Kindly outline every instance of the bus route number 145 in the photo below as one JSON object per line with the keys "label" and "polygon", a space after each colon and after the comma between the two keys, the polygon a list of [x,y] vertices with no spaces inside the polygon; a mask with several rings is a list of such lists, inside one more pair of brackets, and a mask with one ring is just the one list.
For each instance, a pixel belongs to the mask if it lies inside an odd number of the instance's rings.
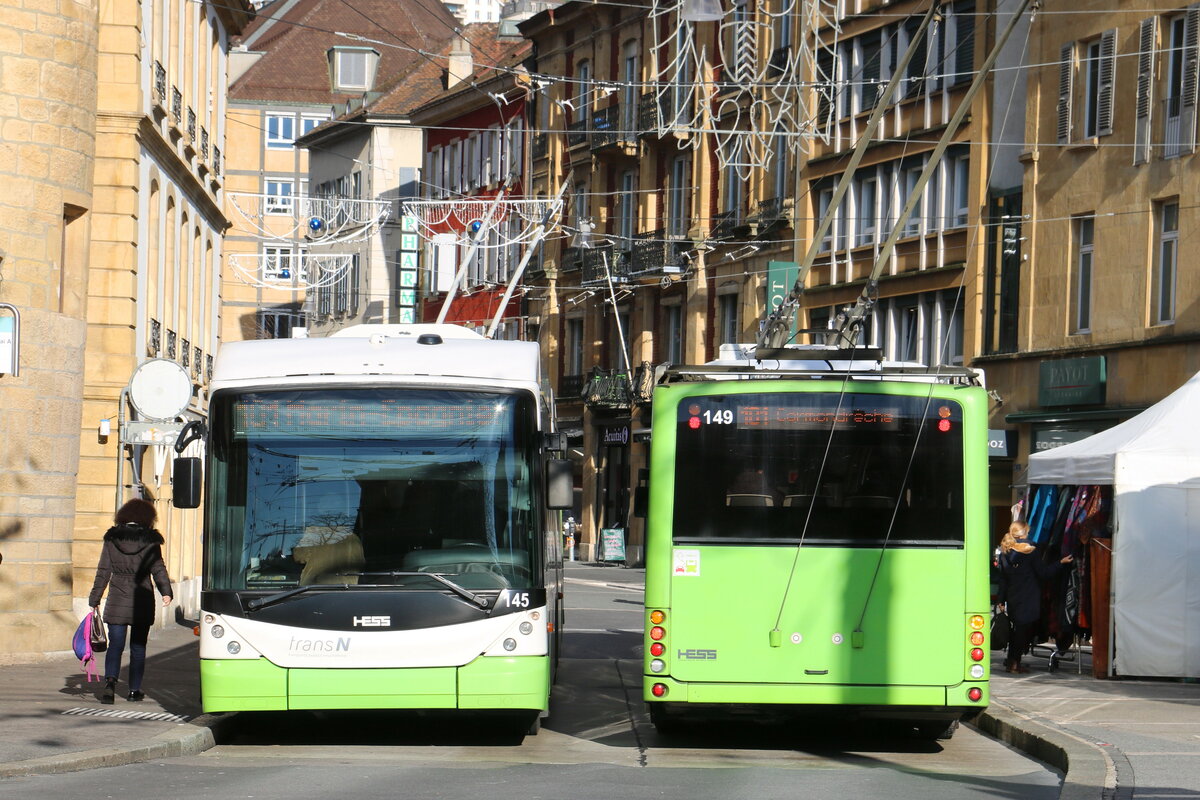
{"label": "bus route number 145", "polygon": [[505,591],[503,599],[507,608],[529,608],[531,603],[529,592]]}

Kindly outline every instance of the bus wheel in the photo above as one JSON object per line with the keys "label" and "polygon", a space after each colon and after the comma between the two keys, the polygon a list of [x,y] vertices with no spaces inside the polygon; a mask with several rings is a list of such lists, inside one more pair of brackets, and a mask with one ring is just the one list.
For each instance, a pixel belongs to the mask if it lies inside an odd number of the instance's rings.
{"label": "bus wheel", "polygon": [[661,703],[648,703],[650,720],[660,735],[665,736],[674,736],[683,732],[683,727],[680,719],[677,715],[669,713]]}
{"label": "bus wheel", "polygon": [[944,721],[923,721],[916,724],[917,734],[920,738],[930,740],[950,740],[959,726],[959,720],[955,719],[948,723]]}

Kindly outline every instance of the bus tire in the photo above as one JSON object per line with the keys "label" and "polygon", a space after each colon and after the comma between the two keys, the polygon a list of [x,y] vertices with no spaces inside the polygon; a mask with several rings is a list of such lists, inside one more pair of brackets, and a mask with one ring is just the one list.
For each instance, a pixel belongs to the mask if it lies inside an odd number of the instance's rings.
{"label": "bus tire", "polygon": [[670,714],[661,703],[648,703],[650,720],[659,735],[664,736],[675,736],[683,732],[683,727],[680,718],[676,715]]}
{"label": "bus tire", "polygon": [[935,721],[923,721],[916,724],[916,728],[919,738],[930,740],[935,740],[946,741],[951,739],[959,726],[959,720],[955,719],[947,722],[943,720]]}

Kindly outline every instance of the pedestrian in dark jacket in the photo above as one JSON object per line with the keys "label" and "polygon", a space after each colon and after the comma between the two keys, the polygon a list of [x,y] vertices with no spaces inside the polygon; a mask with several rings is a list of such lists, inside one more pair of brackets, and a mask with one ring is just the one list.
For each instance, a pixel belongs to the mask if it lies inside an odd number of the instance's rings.
{"label": "pedestrian in dark jacket", "polygon": [[1036,551],[1036,547],[1027,541],[1028,525],[1023,522],[1013,522],[1000,544],[998,598],[1003,604],[1013,626],[1005,664],[1006,671],[1012,673],[1026,673],[1030,670],[1021,664],[1021,658],[1030,645],[1034,628],[1040,618],[1041,610],[1041,584],[1074,559],[1069,555],[1052,564],[1047,564]]}
{"label": "pedestrian in dark jacket", "polygon": [[149,631],[155,617],[154,585],[159,589],[164,607],[171,603],[173,591],[160,549],[165,540],[154,527],[157,511],[147,500],[135,499],[125,503],[115,514],[115,525],[106,532],[88,605],[97,610],[106,587],[109,591],[104,616],[109,631],[109,642],[105,657],[105,685],[101,697],[101,703],[113,704],[124,649],[128,638],[130,651],[128,700],[139,701],[145,697],[141,689]]}

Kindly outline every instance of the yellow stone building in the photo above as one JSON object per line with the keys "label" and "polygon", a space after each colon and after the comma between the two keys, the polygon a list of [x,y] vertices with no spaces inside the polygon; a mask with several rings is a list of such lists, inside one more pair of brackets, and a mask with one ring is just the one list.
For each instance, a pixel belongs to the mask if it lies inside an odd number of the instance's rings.
{"label": "yellow stone building", "polygon": [[1021,215],[1003,221],[1017,258],[1007,340],[984,350],[974,362],[986,370],[989,384],[1004,402],[993,415],[992,428],[1014,430],[1019,442],[1010,483],[1022,487],[1028,454],[1069,443],[1121,422],[1175,390],[1200,369],[1200,277],[1189,241],[1200,220],[1200,164],[1197,160],[1197,62],[1200,7],[1133,1],[1115,10],[1112,4],[1083,0],[1068,14],[1041,14],[1029,38],[1028,103],[1022,151],[1024,182]]}
{"label": "yellow stone building", "polygon": [[0,237],[0,299],[21,314],[19,367],[0,379],[0,439],[5,467],[0,486],[0,659],[65,649],[89,593],[103,535],[118,504],[138,494],[158,502],[168,567],[185,608],[197,598],[199,515],[169,510],[168,449],[125,441],[123,423],[137,422],[140,412],[124,393],[136,368],[148,359],[166,359],[183,378],[190,417],[205,414],[204,386],[218,334],[220,241],[227,224],[221,202],[227,62],[230,37],[248,23],[250,3],[198,3],[181,0],[129,0],[101,5],[65,0],[39,11],[8,8],[0,27],[0,101],[2,198],[11,223]]}
{"label": "yellow stone building", "polygon": [[[89,262],[89,228],[94,216],[92,177],[94,165],[98,34],[98,3],[64,0],[33,5],[5,2],[0,19],[0,211],[6,223],[0,228],[0,614],[0,663],[13,654],[65,649],[72,626],[72,564],[79,423],[84,386],[84,349],[87,332],[86,274]],[[9,359],[15,334],[19,334],[20,354],[15,365]]]}

